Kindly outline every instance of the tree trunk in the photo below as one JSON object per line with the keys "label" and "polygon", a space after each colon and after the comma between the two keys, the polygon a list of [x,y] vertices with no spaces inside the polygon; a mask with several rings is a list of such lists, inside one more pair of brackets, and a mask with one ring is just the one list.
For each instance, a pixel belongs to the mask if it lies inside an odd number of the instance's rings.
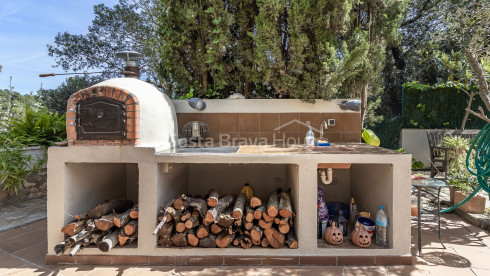
{"label": "tree trunk", "polygon": [[267,214],[271,217],[276,217],[278,214],[278,210],[279,196],[277,192],[273,192],[270,196],[267,205]]}
{"label": "tree trunk", "polygon": [[247,199],[245,194],[241,193],[237,198],[233,211],[233,218],[237,219],[241,219],[243,215],[244,208],[246,200]]}
{"label": "tree trunk", "polygon": [[292,214],[292,208],[291,201],[289,193],[283,192],[279,195],[279,207],[278,205],[279,211],[279,215],[283,217],[290,217]]}
{"label": "tree trunk", "polygon": [[129,200],[119,200],[115,199],[117,200],[110,200],[98,205],[87,212],[87,216],[90,218],[94,219],[98,219],[105,215],[114,211],[116,213],[120,213],[125,212],[125,211],[133,206],[133,202]]}
{"label": "tree trunk", "polygon": [[363,128],[367,109],[367,102],[368,98],[369,86],[368,84],[364,84],[361,89],[361,128]]}
{"label": "tree trunk", "polygon": [[84,229],[86,225],[87,219],[83,219],[78,221],[73,221],[64,226],[61,230],[61,232],[62,232],[69,236],[72,236],[77,233]]}
{"label": "tree trunk", "polygon": [[273,248],[279,248],[283,246],[285,241],[284,235],[276,230],[277,229],[266,229],[265,228],[264,233],[268,240],[270,244]]}
{"label": "tree trunk", "polygon": [[465,125],[470,113],[472,102],[473,99],[476,94],[477,93],[469,92],[469,97],[467,107],[465,110],[465,114],[461,125],[460,129],[463,130],[465,129]]}
{"label": "tree trunk", "polygon": [[218,190],[212,189],[209,192],[207,201],[207,205],[210,207],[216,207],[216,205],[218,204],[219,196],[219,195],[217,191]]}
{"label": "tree trunk", "polygon": [[100,242],[99,242],[98,246],[99,250],[104,251],[102,252],[107,252],[117,245],[118,243],[118,231],[113,231]]}
{"label": "tree trunk", "polygon": [[488,82],[484,74],[480,64],[475,56],[474,52],[472,50],[468,49],[464,49],[465,56],[473,70],[478,81],[479,93],[479,94],[485,105],[487,110],[490,110],[490,93],[488,85]]}

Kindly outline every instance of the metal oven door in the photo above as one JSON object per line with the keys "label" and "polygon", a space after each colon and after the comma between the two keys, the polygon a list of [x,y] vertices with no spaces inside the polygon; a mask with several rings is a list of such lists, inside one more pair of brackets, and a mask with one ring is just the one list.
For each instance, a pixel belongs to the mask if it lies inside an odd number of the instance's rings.
{"label": "metal oven door", "polygon": [[92,98],[79,102],[77,109],[77,117],[76,121],[77,135],[77,139],[84,140],[115,140],[126,139],[126,107],[124,103],[108,98]]}

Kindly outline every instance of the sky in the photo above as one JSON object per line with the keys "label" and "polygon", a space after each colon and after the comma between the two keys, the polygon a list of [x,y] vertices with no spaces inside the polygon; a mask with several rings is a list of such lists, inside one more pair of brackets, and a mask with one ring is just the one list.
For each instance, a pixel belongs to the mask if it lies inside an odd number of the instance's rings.
{"label": "sky", "polygon": [[0,64],[4,67],[0,75],[0,89],[8,89],[10,76],[12,76],[12,82],[13,90],[25,94],[38,91],[42,84],[45,89],[54,89],[65,80],[67,76],[60,76],[40,78],[39,73],[65,73],[61,68],[52,68],[55,64],[54,58],[49,57],[46,44],[54,44],[54,38],[58,32],[68,32],[72,34],[84,34],[88,32],[88,27],[94,18],[93,9],[94,5],[101,3],[112,8],[119,0],[0,0]]}

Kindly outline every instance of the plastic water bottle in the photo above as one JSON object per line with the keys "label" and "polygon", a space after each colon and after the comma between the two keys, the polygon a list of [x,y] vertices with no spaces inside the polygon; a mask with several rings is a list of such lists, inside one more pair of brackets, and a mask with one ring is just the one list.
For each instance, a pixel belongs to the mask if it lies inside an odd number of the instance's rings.
{"label": "plastic water bottle", "polygon": [[387,246],[387,233],[388,219],[384,211],[384,207],[380,205],[380,209],[377,211],[376,216],[376,244],[379,246]]}
{"label": "plastic water bottle", "polygon": [[313,146],[314,146],[315,142],[314,134],[312,130],[311,126],[309,126],[309,129],[307,133],[306,132],[305,141],[306,146],[310,147]]}

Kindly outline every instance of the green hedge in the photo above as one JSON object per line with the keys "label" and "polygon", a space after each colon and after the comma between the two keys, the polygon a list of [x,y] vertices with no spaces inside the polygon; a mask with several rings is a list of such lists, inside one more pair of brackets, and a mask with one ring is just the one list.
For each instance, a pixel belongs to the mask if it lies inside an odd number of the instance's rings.
{"label": "green hedge", "polygon": [[[460,128],[465,113],[465,109],[469,98],[466,94],[455,87],[450,87],[441,85],[436,87],[422,84],[415,82],[403,84],[404,91],[403,106],[403,128],[420,128],[429,129],[433,128],[452,129],[456,129]],[[470,114],[465,127],[467,129],[480,129],[487,123],[482,120]],[[477,111],[479,106],[483,107],[486,113],[488,113],[480,97],[476,95],[473,100],[472,106],[472,110]]]}

